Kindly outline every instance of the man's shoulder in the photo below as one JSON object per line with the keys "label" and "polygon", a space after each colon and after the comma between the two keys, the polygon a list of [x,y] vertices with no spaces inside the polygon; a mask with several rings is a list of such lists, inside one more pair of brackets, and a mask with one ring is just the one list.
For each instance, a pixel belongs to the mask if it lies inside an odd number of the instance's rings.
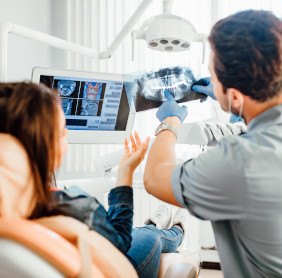
{"label": "man's shoulder", "polygon": [[241,156],[247,153],[252,152],[255,145],[254,142],[254,136],[251,134],[247,133],[243,133],[239,135],[237,135],[224,137],[219,143],[218,145],[219,149],[223,149],[228,150],[234,154],[236,157],[237,155]]}
{"label": "man's shoulder", "polygon": [[245,137],[245,134],[243,134],[239,136],[227,136],[221,139],[219,143],[214,147],[210,149],[210,153],[212,154],[212,153],[217,156],[221,159],[223,157],[227,158],[227,157],[231,158],[235,158],[240,157],[242,152],[244,152],[248,145],[249,145],[249,141],[247,137]]}
{"label": "man's shoulder", "polygon": [[227,136],[220,141],[216,146],[210,149],[206,152],[198,156],[194,162],[196,164],[202,168],[208,169],[213,169],[215,173],[219,173],[221,176],[228,175],[234,176],[242,174],[244,172],[244,168],[248,162],[249,158],[248,154],[252,154],[252,148],[249,144],[247,139],[242,136]]}

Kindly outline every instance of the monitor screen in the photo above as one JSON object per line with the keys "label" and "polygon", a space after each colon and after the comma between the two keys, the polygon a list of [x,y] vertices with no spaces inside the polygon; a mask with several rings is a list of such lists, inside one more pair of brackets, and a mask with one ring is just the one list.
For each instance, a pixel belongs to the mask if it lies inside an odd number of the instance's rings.
{"label": "monitor screen", "polygon": [[60,102],[66,118],[66,126],[69,130],[68,135],[68,142],[71,144],[122,144],[132,131],[135,117],[135,111],[129,104],[125,88],[125,82],[122,74],[104,73],[46,68],[34,67],[32,74],[32,81],[38,84],[42,83],[49,87],[55,93],[60,97]]}
{"label": "monitor screen", "polygon": [[92,78],[71,77],[69,76],[44,75],[40,74],[39,82],[45,84],[56,93],[57,93],[61,100],[61,105],[66,118],[66,125],[69,130],[107,131],[125,131],[126,129],[129,115],[129,104],[125,90],[123,81]]}

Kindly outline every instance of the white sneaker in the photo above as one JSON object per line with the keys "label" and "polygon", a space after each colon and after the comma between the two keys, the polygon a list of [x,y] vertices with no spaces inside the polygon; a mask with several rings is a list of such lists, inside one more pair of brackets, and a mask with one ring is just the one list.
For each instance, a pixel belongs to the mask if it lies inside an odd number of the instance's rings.
{"label": "white sneaker", "polygon": [[178,248],[177,250],[180,251],[187,249],[188,237],[188,231],[189,219],[190,215],[187,209],[181,208],[180,207],[176,213],[173,218],[172,223],[173,227],[175,225],[179,225],[182,229],[184,232],[184,236],[182,242]]}
{"label": "white sneaker", "polygon": [[154,215],[154,216],[151,217],[144,222],[145,224],[149,224],[151,223],[155,224],[158,229],[166,229],[168,228],[171,221],[172,214],[171,209],[171,208],[165,205],[160,205]]}

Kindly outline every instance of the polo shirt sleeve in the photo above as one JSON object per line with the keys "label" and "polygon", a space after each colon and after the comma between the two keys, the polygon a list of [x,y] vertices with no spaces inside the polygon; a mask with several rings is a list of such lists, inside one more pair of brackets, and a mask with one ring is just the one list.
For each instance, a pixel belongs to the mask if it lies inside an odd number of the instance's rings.
{"label": "polo shirt sleeve", "polygon": [[224,138],[217,146],[194,159],[186,161],[184,164],[176,166],[173,172],[171,180],[174,194],[176,198],[181,205],[189,210],[191,214],[201,219],[213,221],[242,219],[245,215],[247,188],[244,173],[244,164],[242,150],[235,138]]}

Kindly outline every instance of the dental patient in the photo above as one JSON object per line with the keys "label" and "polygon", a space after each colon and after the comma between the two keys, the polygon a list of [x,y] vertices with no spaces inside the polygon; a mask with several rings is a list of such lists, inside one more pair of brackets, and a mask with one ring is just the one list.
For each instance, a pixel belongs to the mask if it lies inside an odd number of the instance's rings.
{"label": "dental patient", "polygon": [[[108,197],[109,207],[108,211],[93,197],[77,189],[67,190],[54,190],[52,183],[53,172],[60,167],[67,145],[66,139],[67,133],[64,116],[59,100],[55,94],[43,85],[37,85],[30,83],[8,83],[0,85],[0,166],[3,161],[17,161],[17,157],[9,155],[14,149],[9,149],[8,141],[14,141],[19,147],[18,157],[22,152],[29,161],[30,175],[26,172],[22,173],[23,177],[17,181],[17,189],[9,187],[5,182],[0,183],[0,217],[17,217],[33,219],[37,219],[42,217],[62,215],[74,218],[87,225],[89,229],[94,230],[106,238],[124,254],[135,268],[140,277],[158,277],[161,253],[175,252],[181,243],[184,235],[184,231],[187,223],[187,212],[182,210],[178,211],[172,220],[172,226],[170,226],[171,218],[171,212],[167,206],[160,206],[155,215],[146,222],[146,226],[132,229],[133,209],[133,195],[132,184],[134,171],[144,158],[148,145],[149,137],[142,143],[136,131],[124,144],[125,151],[119,165],[116,187],[111,190]],[[16,168],[19,174],[23,172],[20,168]]]}

